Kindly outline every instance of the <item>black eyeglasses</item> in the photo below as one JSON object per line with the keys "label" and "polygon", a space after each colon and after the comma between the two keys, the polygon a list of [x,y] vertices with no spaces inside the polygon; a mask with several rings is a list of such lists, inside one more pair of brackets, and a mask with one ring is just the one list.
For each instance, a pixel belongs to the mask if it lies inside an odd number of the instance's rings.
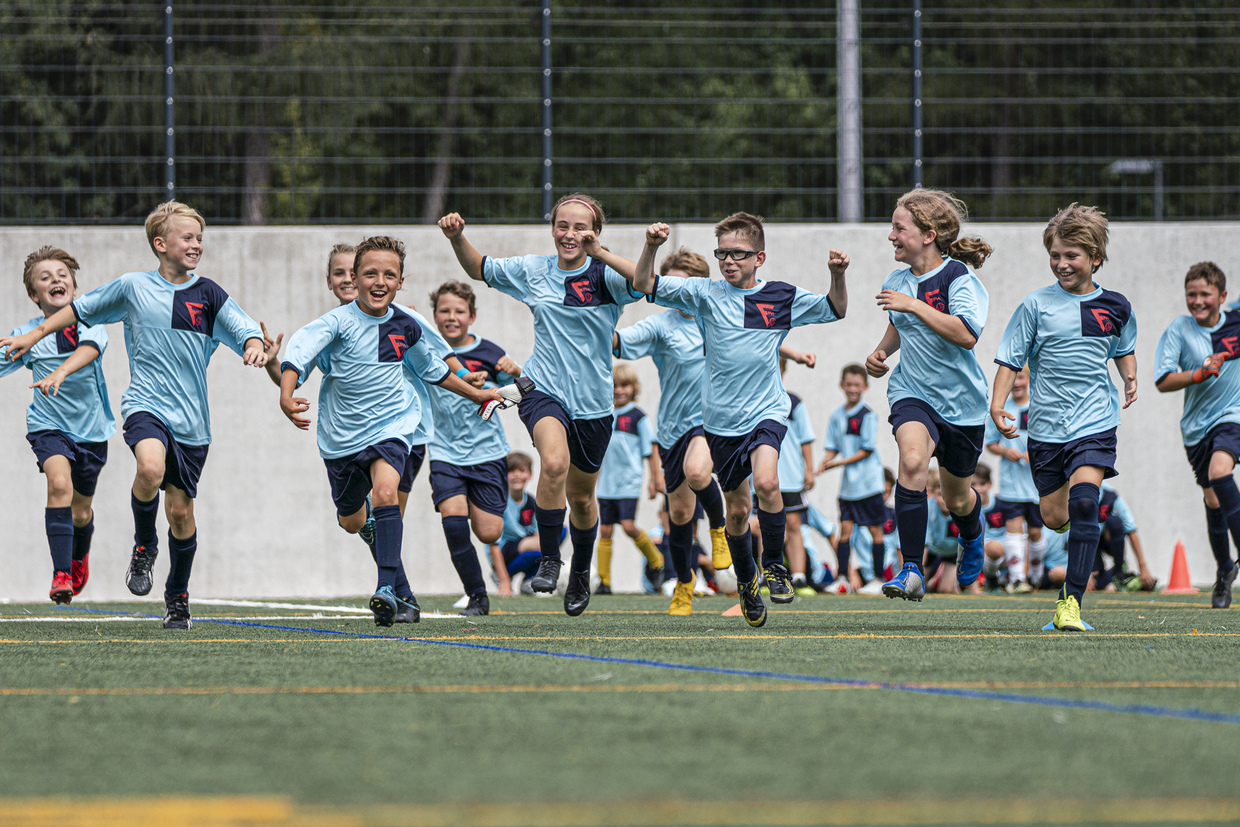
{"label": "black eyeglasses", "polygon": [[722,261],[726,260],[729,256],[735,261],[739,262],[758,254],[759,251],[742,249],[726,249],[720,248],[713,251],[714,256],[717,260]]}

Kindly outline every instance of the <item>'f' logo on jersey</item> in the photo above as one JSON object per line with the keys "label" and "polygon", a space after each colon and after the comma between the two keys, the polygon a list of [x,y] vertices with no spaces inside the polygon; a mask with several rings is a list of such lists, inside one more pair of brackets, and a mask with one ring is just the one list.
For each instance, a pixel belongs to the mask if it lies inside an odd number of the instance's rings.
{"label": "'f' logo on jersey", "polygon": [[1222,337],[1222,342],[1229,356],[1236,356],[1240,351],[1240,337],[1234,336]]}
{"label": "'f' logo on jersey", "polygon": [[593,298],[593,290],[589,279],[581,279],[570,283],[570,286],[576,295],[578,299],[583,305],[591,303]]}
{"label": "'f' logo on jersey", "polygon": [[764,323],[767,327],[771,327],[775,323],[776,319],[775,306],[769,303],[757,303],[756,306],[760,313]]}
{"label": "'f' logo on jersey", "polygon": [[925,293],[922,297],[924,301],[936,310],[940,312],[947,312],[947,305],[942,296],[940,290],[936,288]]}
{"label": "'f' logo on jersey", "polygon": [[1115,328],[1107,310],[1103,308],[1092,308],[1091,312],[1102,332],[1109,335],[1115,333]]}
{"label": "'f' logo on jersey", "polygon": [[204,304],[199,302],[187,302],[184,303],[189,316],[191,327],[198,328],[202,322],[203,314]]}
{"label": "'f' logo on jersey", "polygon": [[390,343],[398,361],[403,357],[403,353],[408,349],[404,335],[398,334],[388,334],[387,337]]}
{"label": "'f' logo on jersey", "polygon": [[66,340],[76,348],[79,343],[78,330],[76,325],[71,325],[63,329],[63,333]]}

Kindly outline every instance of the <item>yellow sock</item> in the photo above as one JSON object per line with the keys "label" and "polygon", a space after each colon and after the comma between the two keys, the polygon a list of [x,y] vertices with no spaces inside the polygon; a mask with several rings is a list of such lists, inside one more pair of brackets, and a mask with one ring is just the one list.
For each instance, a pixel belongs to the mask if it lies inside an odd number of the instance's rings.
{"label": "yellow sock", "polygon": [[652,568],[661,569],[664,564],[663,555],[643,529],[635,540],[635,544]]}
{"label": "yellow sock", "polygon": [[598,540],[597,555],[597,570],[601,583],[609,586],[613,545],[612,539],[600,539]]}

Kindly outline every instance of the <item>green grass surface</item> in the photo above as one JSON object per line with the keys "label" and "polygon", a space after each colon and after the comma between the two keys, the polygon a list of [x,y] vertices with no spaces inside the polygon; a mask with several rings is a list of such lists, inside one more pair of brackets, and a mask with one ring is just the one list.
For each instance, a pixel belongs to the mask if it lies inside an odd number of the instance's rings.
{"label": "green grass surface", "polygon": [[[700,599],[691,618],[669,618],[662,597],[598,597],[580,619],[563,616],[558,599],[496,599],[491,617],[427,619],[417,626],[378,630],[367,616],[339,618],[335,607],[365,605],[361,600],[318,604],[313,610],[195,605],[193,630],[169,633],[155,620],[121,621],[119,614],[159,612],[157,604],[0,605],[0,797],[0,823],[39,823],[36,812],[51,796],[77,797],[56,823],[98,824],[108,798],[126,798],[127,824],[144,811],[172,824],[170,796],[190,798],[182,823],[275,824],[670,824],[1191,823],[1240,819],[1235,770],[1240,764],[1240,612],[1208,609],[1208,596],[1090,595],[1084,615],[1098,630],[1081,636],[1041,632],[1054,607],[1052,596],[936,598],[916,606],[879,598],[821,596],[772,610],[764,629],[719,616],[733,601]],[[825,678],[814,682],[443,645],[453,643]],[[1150,707],[1124,712],[1006,701],[1000,695]],[[1192,720],[1158,713],[1183,708],[1225,713],[1229,720]],[[976,698],[902,691],[890,684],[981,692]],[[209,820],[238,795],[244,819]],[[428,598],[424,610],[452,612],[448,598]],[[241,626],[214,619],[293,628]]]}

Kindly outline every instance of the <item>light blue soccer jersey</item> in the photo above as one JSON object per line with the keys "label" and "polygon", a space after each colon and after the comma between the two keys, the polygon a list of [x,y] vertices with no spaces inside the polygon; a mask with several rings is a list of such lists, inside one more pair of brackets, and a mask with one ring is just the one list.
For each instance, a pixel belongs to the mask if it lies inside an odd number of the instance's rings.
{"label": "light blue soccer jersey", "polygon": [[[36,389],[26,417],[28,432],[47,430],[60,431],[79,443],[105,442],[115,433],[116,428],[108,397],[102,366],[102,355],[108,345],[108,337],[104,326],[92,327],[77,322],[52,336],[44,337],[15,362],[7,358],[8,348],[0,348],[0,377],[24,367],[31,369],[35,383],[40,381],[56,370],[80,346],[90,346],[99,352],[99,356],[90,364],[67,377],[60,387],[56,396],[46,396]],[[40,316],[15,329],[10,335],[19,336],[28,333],[45,320]]]}
{"label": "light blue soccer jersey", "polygon": [[[1031,468],[1027,457],[1015,462],[1001,456],[999,460],[999,497],[1008,502],[1019,503],[1036,503],[1041,500],[1033,481]],[[1002,434],[991,418],[987,418],[984,439],[984,445],[998,444],[1004,449],[1015,449],[1023,454],[1027,452],[1027,444],[1029,416],[1029,403],[1022,405],[1009,398],[1004,407],[1013,417],[1018,430],[1018,436],[1009,439]]]}
{"label": "light blue soccer jersey", "polygon": [[1061,533],[1048,529],[1043,532],[1043,536],[1046,540],[1046,546],[1043,556],[1043,565],[1047,571],[1059,567],[1066,566],[1068,561],[1067,541],[1068,532]]}
{"label": "light blue soccer jersey", "polygon": [[[949,423],[962,426],[975,426],[983,423],[988,413],[988,390],[985,377],[975,352],[946,341],[911,313],[889,312],[889,319],[900,335],[900,358],[888,381],[888,399],[891,404],[906,398],[921,399]],[[893,271],[884,279],[882,290],[895,290],[925,302],[937,310],[960,318],[975,337],[980,338],[988,315],[989,301],[987,292],[976,275],[962,262],[947,258],[939,267],[919,277],[914,276],[910,268]]]}
{"label": "light blue soccer jersey", "polygon": [[802,446],[813,443],[815,439],[813,428],[807,409],[800,397],[788,392],[791,410],[787,420],[787,429],[781,445],[778,461],[777,472],[781,492],[795,493],[803,491],[805,484],[806,470]]}
{"label": "light blue soccer jersey", "polygon": [[392,305],[383,317],[370,316],[354,302],[335,308],[292,334],[281,369],[294,368],[298,373],[299,386],[316,366],[325,374],[319,392],[317,435],[320,454],[326,459],[346,458],[382,441],[397,439],[410,447],[422,413],[420,400],[404,377],[404,364],[412,367],[423,380],[436,384],[445,380],[450,372],[446,364],[432,349],[418,322],[404,309]]}
{"label": "light blue soccer jersey", "polygon": [[703,336],[708,363],[706,388],[703,403],[704,430],[718,436],[738,436],[751,433],[762,420],[785,421],[790,413],[790,403],[778,370],[778,349],[793,326],[836,321],[839,317],[826,294],[813,293],[783,282],[759,280],[756,286],[743,291],[722,280],[659,276],[650,300],[694,315]]}
{"label": "light blue soccer jersey", "polygon": [[[412,438],[412,446],[424,445],[431,443],[435,435],[435,426],[436,420],[432,403],[432,385],[422,380],[417,371],[408,364],[403,363],[405,372],[405,378],[418,397],[422,412],[418,427]],[[432,352],[444,360],[453,353],[452,349],[438,332],[437,328],[412,307],[400,306],[400,308],[413,317],[419,324]],[[458,399],[468,402],[454,393],[444,391]]]}
{"label": "light blue soccer jersey", "polygon": [[242,355],[248,339],[263,340],[260,328],[217,283],[194,274],[185,284],[173,285],[155,271],[125,273],[71,303],[78,320],[92,326],[123,322],[131,379],[122,397],[121,413],[123,419],[140,410],[160,418],[178,442],[187,445],[205,445],[211,443],[206,368],[219,343]]}
{"label": "light blue soccer jersey", "polygon": [[537,534],[538,528],[535,519],[535,504],[534,497],[526,490],[520,500],[513,500],[511,496],[505,496],[505,508],[502,533],[497,543],[502,547],[512,540],[518,540]]}
{"label": "light blue soccer jersey", "polygon": [[643,411],[632,403],[615,410],[611,437],[599,471],[596,489],[596,497],[611,499],[637,498],[641,496],[643,477],[642,460],[649,457],[652,452],[653,433],[649,419]]}
{"label": "light blue soccer jersey", "polygon": [[1234,360],[1240,354],[1240,310],[1232,309],[1220,315],[1218,323],[1212,327],[1202,327],[1189,315],[1178,316],[1167,328],[1157,342],[1155,380],[1160,381],[1170,373],[1197,370],[1207,358],[1216,353],[1228,353],[1230,358],[1223,365],[1218,376],[1184,388],[1183,411],[1180,424],[1184,444],[1190,446],[1198,444],[1214,426],[1223,423],[1240,423],[1240,362]]}
{"label": "light blue soccer jersey", "polygon": [[[852,557],[865,580],[870,580],[883,575],[882,571],[874,572],[873,542],[867,527],[856,526],[852,532],[850,545]],[[887,517],[883,527],[884,533],[884,560],[886,564],[899,566],[901,558],[894,508],[886,507]]]}
{"label": "light blue soccer jersey", "polygon": [[612,336],[623,306],[643,297],[632,289],[622,275],[591,258],[582,268],[571,272],[558,269],[556,256],[530,256],[499,259],[484,257],[482,271],[486,283],[526,304],[534,315],[534,352],[524,365],[523,375],[532,380],[538,390],[556,399],[572,419],[598,419],[612,414]]}
{"label": "light blue soccer jersey", "polygon": [[928,516],[926,538],[926,546],[930,553],[954,562],[959,550],[958,532],[950,514],[944,514],[933,497],[928,498]]}
{"label": "light blue soccer jersey", "polygon": [[883,492],[884,482],[883,467],[877,449],[876,441],[878,418],[865,402],[860,402],[851,409],[844,405],[833,411],[829,421],[824,446],[826,450],[838,452],[839,458],[847,458],[862,450],[871,450],[870,456],[859,462],[842,466],[842,478],[839,489],[839,499],[849,501],[859,501]]}
{"label": "light blue soccer jersey", "polygon": [[984,531],[983,537],[986,542],[1003,540],[1006,533],[1006,524],[1003,512],[998,509],[998,498],[990,492],[988,501],[983,504],[981,519]]}
{"label": "light blue soccer jersey", "polygon": [[619,344],[615,355],[623,359],[636,359],[645,356],[651,356],[659,373],[661,394],[657,415],[656,439],[666,450],[691,429],[703,424],[702,411],[706,372],[706,360],[703,337],[695,321],[674,310],[648,317],[631,326],[618,330]]}
{"label": "light blue soccer jersey", "polygon": [[1018,372],[1027,361],[1030,368],[1032,402],[1029,417],[1028,437],[1043,442],[1060,444],[1115,428],[1120,422],[1120,398],[1108,371],[1110,360],[1134,353],[1138,325],[1128,300],[1119,293],[1098,288],[1085,295],[1070,294],[1056,283],[1027,295],[1009,321],[999,347],[995,362]]}
{"label": "light blue soccer jersey", "polygon": [[[499,416],[484,422],[477,414],[478,406],[468,399],[441,387],[435,387],[430,390],[435,422],[434,437],[430,444],[430,459],[458,466],[470,466],[505,458],[510,451]],[[513,383],[514,377],[498,369],[497,362],[506,354],[499,346],[476,335],[472,343],[451,350],[469,372],[483,372],[487,374],[485,388],[493,388]]]}
{"label": "light blue soccer jersey", "polygon": [[1105,523],[1113,514],[1119,518],[1123,524],[1125,536],[1138,530],[1134,515],[1123,497],[1117,493],[1109,483],[1104,482],[1100,489],[1099,523]]}

